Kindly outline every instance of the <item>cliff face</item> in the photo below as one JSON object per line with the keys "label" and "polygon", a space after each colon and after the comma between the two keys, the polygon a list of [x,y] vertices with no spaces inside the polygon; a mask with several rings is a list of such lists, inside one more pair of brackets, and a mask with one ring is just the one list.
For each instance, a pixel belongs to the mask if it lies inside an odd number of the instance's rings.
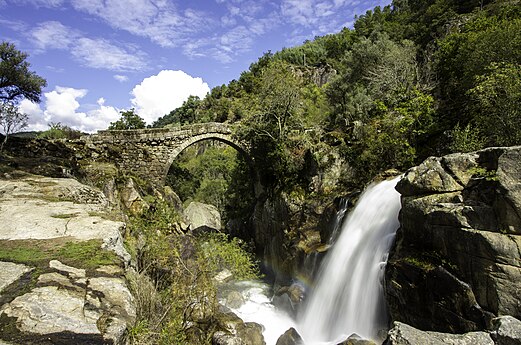
{"label": "cliff face", "polygon": [[521,315],[521,147],[492,148],[472,153],[450,155],[439,158],[431,157],[418,166],[409,170],[397,187],[402,196],[402,209],[400,215],[400,229],[386,269],[386,296],[392,321],[400,321],[424,330],[460,333],[491,328],[492,319],[497,316],[510,315],[519,319]]}

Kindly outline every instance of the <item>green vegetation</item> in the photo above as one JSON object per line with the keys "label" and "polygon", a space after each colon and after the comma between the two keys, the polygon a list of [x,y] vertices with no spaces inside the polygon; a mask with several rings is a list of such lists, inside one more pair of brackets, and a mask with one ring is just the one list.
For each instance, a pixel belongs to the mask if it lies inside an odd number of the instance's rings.
{"label": "green vegetation", "polygon": [[37,137],[39,138],[46,139],[78,139],[83,134],[79,131],[71,128],[58,122],[58,123],[49,123],[49,129],[40,133]]}
{"label": "green vegetation", "polygon": [[140,129],[145,128],[146,124],[144,120],[136,113],[134,108],[128,110],[123,110],[120,112],[121,116],[120,119],[114,122],[111,122],[108,128],[110,130],[121,130]]}
{"label": "green vegetation", "polygon": [[236,239],[229,239],[225,234],[209,234],[199,237],[184,233],[178,224],[180,219],[179,215],[165,202],[148,198],[151,203],[150,210],[141,216],[131,218],[126,243],[137,263],[138,272],[128,274],[131,289],[136,300],[138,318],[136,323],[130,331],[131,344],[211,344],[211,338],[216,326],[215,318],[217,313],[216,287],[213,277],[222,270],[229,269],[237,280],[258,277],[256,262],[243,243]]}
{"label": "green vegetation", "polygon": [[237,137],[250,145],[257,171],[261,172],[261,181],[268,191],[307,189],[309,167],[318,164],[317,147],[339,151],[353,169],[348,183],[360,185],[386,169],[393,168],[404,170],[431,155],[439,155],[455,151],[469,151],[495,145],[521,144],[520,127],[521,6],[518,0],[510,1],[395,0],[391,6],[378,7],[357,18],[353,30],[344,29],[339,33],[316,38],[299,46],[265,54],[236,80],[214,88],[204,100],[192,97],[182,106],[156,122],[153,126],[211,121],[238,122]]}
{"label": "green vegetation", "polygon": [[48,268],[49,261],[54,259],[62,262],[67,265],[92,270],[102,265],[120,265],[121,261],[117,255],[110,251],[106,250],[101,250],[102,240],[93,240],[77,242],[49,239],[51,240],[0,240],[0,260],[26,264],[44,269]]}
{"label": "green vegetation", "polygon": [[170,169],[166,182],[178,195],[186,206],[193,201],[214,205],[219,209],[224,220],[239,218],[249,214],[254,201],[254,194],[250,168],[244,157],[232,147],[218,142],[203,143],[189,147],[176,158]]}
{"label": "green vegetation", "polygon": [[3,42],[0,45],[0,103],[7,103],[16,104],[24,98],[36,103],[40,102],[41,92],[42,88],[46,86],[46,81],[35,73],[29,70],[30,65],[26,60],[28,55],[17,50],[13,43]]}

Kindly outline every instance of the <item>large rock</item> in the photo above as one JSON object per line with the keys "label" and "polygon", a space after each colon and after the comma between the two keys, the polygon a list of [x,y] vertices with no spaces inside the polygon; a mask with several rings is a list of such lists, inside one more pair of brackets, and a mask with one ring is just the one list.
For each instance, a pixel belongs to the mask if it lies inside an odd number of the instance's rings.
{"label": "large rock", "polygon": [[22,179],[12,180],[0,180],[0,230],[0,239],[12,240],[17,239],[50,239],[62,237],[71,237],[79,240],[102,239],[104,243],[104,247],[115,252],[126,262],[131,258],[124,248],[122,236],[126,226],[123,222],[107,219],[106,215],[109,203],[102,192],[94,188],[84,185],[73,179],[65,178],[50,178],[38,176],[30,176]]}
{"label": "large rock", "polygon": [[263,329],[261,325],[251,322],[243,322],[239,317],[226,307],[223,307],[221,312],[217,314],[217,321],[219,326],[222,330],[214,333],[212,340],[213,344],[218,345],[266,345],[262,333]]}
{"label": "large rock", "polygon": [[40,275],[37,286],[29,292],[17,297],[0,309],[0,317],[4,315],[13,319],[17,329],[21,332],[18,336],[11,334],[18,341],[30,344],[32,339],[42,339],[46,337],[53,339],[68,339],[72,343],[74,339],[83,339],[84,343],[100,344],[109,342],[115,344],[123,344],[127,327],[134,322],[136,315],[133,299],[123,279],[107,277],[90,277],[86,275],[84,270],[64,265],[54,259],[49,266],[59,271]]}
{"label": "large rock", "polygon": [[426,331],[422,331],[400,322],[395,322],[392,329],[388,332],[388,338],[385,344],[388,345],[445,345],[449,344],[454,345],[494,345],[494,342],[488,333],[484,332],[472,332],[464,334],[452,334]]}
{"label": "large rock", "polygon": [[18,264],[7,262],[0,262],[0,296],[4,289],[21,278],[25,273],[29,272],[33,269],[22,264]]}
{"label": "large rock", "polygon": [[220,214],[218,210],[215,206],[201,203],[199,202],[191,202],[185,210],[184,215],[189,223],[190,227],[193,231],[203,231],[208,229],[219,230],[221,229],[221,218]]}
{"label": "large rock", "polygon": [[284,334],[280,336],[276,343],[276,345],[302,345],[304,344],[302,339],[298,332],[293,328],[289,328]]}
{"label": "large rock", "polygon": [[493,320],[493,328],[494,330],[491,335],[495,341],[496,345],[521,345],[521,321],[517,319],[510,316],[503,316]]}
{"label": "large rock", "polygon": [[455,154],[439,158],[430,158],[417,167],[410,169],[396,188],[402,195],[401,225],[386,268],[386,295],[392,319],[408,323],[420,329],[460,333],[488,329],[494,316],[511,315],[517,318],[521,316],[521,147],[494,148],[467,154]]}

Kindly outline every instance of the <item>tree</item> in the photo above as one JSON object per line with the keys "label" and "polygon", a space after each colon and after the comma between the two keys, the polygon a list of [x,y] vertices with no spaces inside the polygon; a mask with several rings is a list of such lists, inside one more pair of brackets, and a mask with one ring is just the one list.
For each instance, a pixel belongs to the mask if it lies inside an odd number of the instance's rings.
{"label": "tree", "polygon": [[302,128],[303,101],[301,92],[302,82],[295,74],[290,65],[283,61],[277,60],[268,64],[261,74],[255,96],[249,100],[248,116],[240,123],[237,134],[240,139],[249,143],[257,168],[261,173],[261,180],[264,185],[276,185],[290,187],[291,181],[288,180],[288,176],[295,177],[299,168],[295,152],[302,152],[297,147],[299,143],[289,137],[289,133]]}
{"label": "tree", "polygon": [[2,102],[0,105],[0,125],[3,129],[4,135],[4,139],[0,146],[0,151],[2,150],[10,134],[18,131],[28,126],[28,115],[24,113],[19,112],[16,106],[11,103],[7,102]]}
{"label": "tree", "polygon": [[119,130],[140,129],[145,128],[146,124],[144,120],[136,113],[134,108],[128,110],[124,110],[120,112],[121,118],[115,122],[111,122],[108,128],[110,130]]}
{"label": "tree", "polygon": [[468,94],[472,101],[472,107],[474,110],[474,119],[478,126],[478,130],[482,131],[488,139],[487,145],[499,145],[503,146],[517,145],[521,144],[521,65],[517,64],[502,64],[492,63],[485,74],[476,78],[477,84],[473,89],[469,90]]}
{"label": "tree", "polygon": [[26,60],[28,55],[17,50],[13,44],[3,41],[0,45],[0,101],[15,104],[24,98],[36,103],[40,102],[41,92],[42,88],[46,86],[46,80],[42,78],[35,73],[29,70],[30,65]]}
{"label": "tree", "polygon": [[182,106],[173,110],[168,114],[162,117],[161,117],[152,124],[152,127],[157,128],[163,127],[170,124],[178,124],[182,125],[195,123],[198,122],[206,122],[200,120],[201,106],[201,99],[197,96],[190,95],[187,100],[183,102]]}

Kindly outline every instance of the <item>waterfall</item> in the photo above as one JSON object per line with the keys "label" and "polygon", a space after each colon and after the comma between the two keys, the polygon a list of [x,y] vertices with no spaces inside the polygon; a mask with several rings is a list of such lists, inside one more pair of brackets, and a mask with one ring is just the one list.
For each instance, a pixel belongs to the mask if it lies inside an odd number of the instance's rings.
{"label": "waterfall", "polygon": [[394,189],[399,177],[389,181],[385,181],[369,186],[361,196],[357,204],[344,222],[339,237],[324,260],[318,274],[315,287],[309,296],[304,309],[299,318],[297,327],[306,345],[336,344],[344,340],[354,332],[365,339],[380,340],[378,334],[382,330],[386,330],[388,321],[383,294],[383,275],[388,253],[399,225],[398,214],[401,206],[399,193]]}

